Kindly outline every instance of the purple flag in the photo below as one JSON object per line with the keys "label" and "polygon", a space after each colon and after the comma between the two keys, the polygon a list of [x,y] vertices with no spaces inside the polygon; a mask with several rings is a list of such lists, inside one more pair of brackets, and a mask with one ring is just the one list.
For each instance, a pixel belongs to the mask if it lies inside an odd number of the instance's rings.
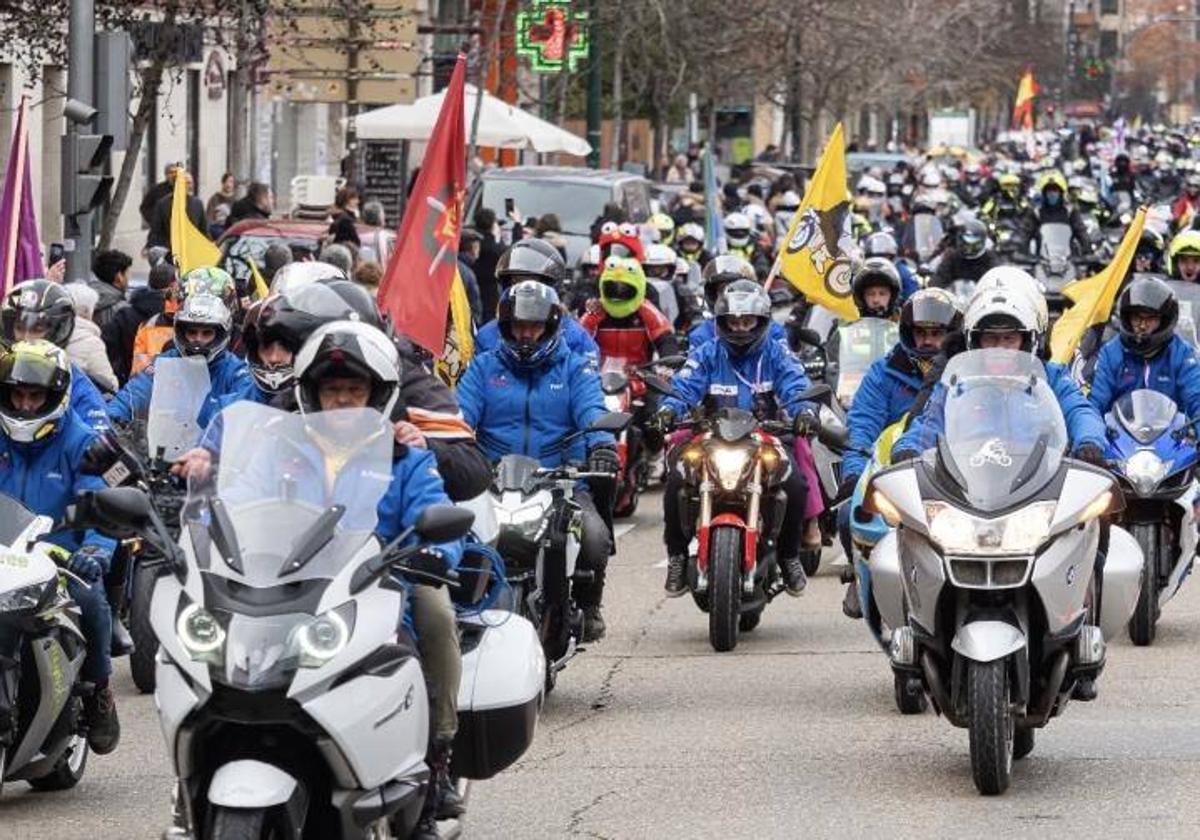
{"label": "purple flag", "polygon": [[23,97],[11,145],[0,203],[0,286],[0,294],[6,294],[14,285],[29,279],[41,277],[45,274],[35,213],[29,159],[27,118],[28,102]]}

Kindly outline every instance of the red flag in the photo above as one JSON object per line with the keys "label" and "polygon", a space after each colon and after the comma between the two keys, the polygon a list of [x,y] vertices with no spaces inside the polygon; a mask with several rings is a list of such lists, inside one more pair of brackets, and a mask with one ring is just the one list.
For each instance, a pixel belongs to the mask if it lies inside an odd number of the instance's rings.
{"label": "red flag", "polygon": [[381,308],[392,317],[396,329],[438,357],[442,355],[446,337],[448,307],[452,283],[457,269],[457,259],[466,181],[464,100],[465,56],[460,54],[451,78],[419,173],[399,228],[397,245],[380,285],[378,299]]}
{"label": "red flag", "polygon": [[1020,81],[1014,105],[1012,124],[1014,128],[1019,126],[1029,130],[1033,128],[1035,97],[1039,95],[1041,90],[1034,77],[1032,70],[1027,68]]}

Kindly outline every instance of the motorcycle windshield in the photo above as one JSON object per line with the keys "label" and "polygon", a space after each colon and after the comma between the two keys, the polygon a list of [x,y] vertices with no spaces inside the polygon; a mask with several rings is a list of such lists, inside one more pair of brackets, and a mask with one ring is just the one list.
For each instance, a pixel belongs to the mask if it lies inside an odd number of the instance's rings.
{"label": "motorcycle windshield", "polygon": [[958,302],[961,310],[965,311],[967,303],[969,302],[977,287],[977,282],[973,280],[963,279],[959,279],[952,282],[947,290],[955,297]]}
{"label": "motorcycle windshield", "polygon": [[1125,395],[1117,403],[1114,410],[1120,424],[1139,444],[1148,445],[1158,438],[1170,428],[1179,411],[1176,403],[1161,393],[1146,389],[1140,389]]}
{"label": "motorcycle windshield", "polygon": [[607,394],[615,394],[623,391],[628,383],[628,378],[626,372],[629,362],[625,357],[609,356],[603,359],[600,370],[602,390]]}
{"label": "motorcycle windshield", "polygon": [[839,401],[848,408],[853,397],[871,365],[877,360],[885,356],[898,341],[898,324],[879,318],[863,318],[838,328],[836,355],[838,366],[835,391]]}
{"label": "motorcycle windshield", "polygon": [[927,261],[935,252],[943,239],[944,231],[942,223],[939,217],[931,213],[919,213],[912,218],[914,246],[919,258],[923,262]]}
{"label": "motorcycle windshield", "polygon": [[1072,230],[1068,224],[1062,223],[1048,223],[1042,225],[1040,229],[1041,251],[1041,256],[1047,259],[1066,260],[1070,258],[1071,252]]}
{"label": "motorcycle windshield", "polygon": [[202,357],[160,358],[154,362],[153,388],[146,421],[147,452],[154,459],[173,461],[197,443],[201,431],[197,419],[211,386],[209,371],[205,361]]}
{"label": "motorcycle windshield", "polygon": [[515,491],[526,492],[528,488],[532,487],[532,480],[540,464],[536,459],[525,455],[510,454],[502,457],[497,465],[494,482],[497,490],[501,492]]}
{"label": "motorcycle windshield", "polygon": [[[223,410],[210,426],[202,445],[213,455],[213,467],[206,476],[190,477],[186,510],[215,536],[211,543],[219,545],[221,518],[213,515],[211,505],[218,499],[227,512],[238,556],[210,561],[207,570],[251,587],[273,587],[311,578],[332,578],[372,536],[377,523],[377,509],[392,480],[393,432],[383,416],[372,409],[345,409],[300,415],[249,402],[239,402]],[[341,508],[340,516],[328,513],[335,505]]]}
{"label": "motorcycle windshield", "polygon": [[34,520],[37,517],[16,499],[7,495],[0,494],[0,543],[4,546],[12,546],[17,539]]}
{"label": "motorcycle windshield", "polygon": [[992,349],[960,353],[948,363],[941,380],[946,392],[944,437],[939,442],[939,461],[971,507],[989,513],[1017,503],[1041,490],[1059,470],[1068,439],[1062,413],[1041,362],[1029,353]]}
{"label": "motorcycle windshield", "polygon": [[1185,340],[1194,348],[1200,347],[1200,328],[1196,325],[1200,317],[1200,284],[1171,280],[1166,280],[1174,295],[1179,306],[1179,314],[1176,326],[1175,333]]}
{"label": "motorcycle windshield", "polygon": [[713,426],[716,436],[720,439],[727,442],[733,442],[744,438],[754,431],[758,424],[754,414],[743,409],[731,408],[722,408],[713,415]]}

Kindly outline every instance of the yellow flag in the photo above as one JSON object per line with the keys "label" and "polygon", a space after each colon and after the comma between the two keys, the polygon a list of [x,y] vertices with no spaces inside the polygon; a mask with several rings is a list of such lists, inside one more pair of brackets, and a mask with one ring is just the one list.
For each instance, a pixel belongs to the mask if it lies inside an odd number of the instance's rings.
{"label": "yellow flag", "polygon": [[1063,289],[1063,294],[1074,303],[1059,319],[1054,326],[1051,337],[1052,361],[1069,364],[1085,332],[1093,326],[1106,323],[1110,317],[1116,296],[1134,256],[1146,220],[1146,207],[1139,209],[1109,265],[1093,276],[1073,282]]}
{"label": "yellow flag", "polygon": [[456,269],[449,299],[450,323],[442,356],[436,363],[435,372],[449,387],[454,387],[465,371],[473,357],[474,342],[472,328],[472,318],[468,296],[460,273]]}
{"label": "yellow flag", "polygon": [[779,251],[777,270],[810,301],[823,306],[844,319],[853,320],[859,316],[851,294],[852,274],[860,254],[851,229],[850,197],[847,182],[842,124],[838,123],[832,133]]}
{"label": "yellow flag", "polygon": [[170,226],[171,249],[182,277],[195,268],[219,265],[221,254],[217,246],[193,225],[187,214],[187,179],[183,169],[176,170]]}
{"label": "yellow flag", "polygon": [[246,260],[249,264],[256,296],[258,300],[265,300],[269,295],[269,288],[261,274],[253,258]]}

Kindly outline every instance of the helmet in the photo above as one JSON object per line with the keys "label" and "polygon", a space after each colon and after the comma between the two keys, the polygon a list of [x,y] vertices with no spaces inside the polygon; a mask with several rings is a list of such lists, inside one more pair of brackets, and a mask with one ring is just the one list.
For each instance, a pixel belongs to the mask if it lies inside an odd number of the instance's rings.
{"label": "helmet", "polygon": [[1045,335],[1049,327],[1049,313],[1043,289],[1037,280],[1027,272],[1015,266],[1001,266],[989,270],[980,279],[976,286],[975,295],[977,296],[989,291],[1005,291],[1022,296],[1033,308],[1037,316],[1037,327],[1039,334]]}
{"label": "helmet", "polygon": [[365,288],[352,280],[339,278],[333,278],[319,281],[317,285],[331,290],[341,299],[347,309],[342,319],[357,320],[387,332],[382,314],[374,296]]}
{"label": "helmet", "polygon": [[737,255],[725,254],[714,257],[704,268],[701,275],[705,299],[710,309],[715,310],[716,304],[724,288],[733,281],[746,280],[757,283],[757,276],[755,270],[748,261]]}
{"label": "helmet", "polygon": [[581,273],[587,273],[589,269],[595,268],[599,268],[602,262],[601,258],[599,245],[593,244],[586,249],[580,256],[578,263],[578,267]]}
{"label": "helmet", "polygon": [[[890,318],[899,311],[902,285],[898,271],[892,261],[883,257],[872,257],[865,260],[855,274],[852,283],[852,296],[860,314],[864,317]],[[869,307],[864,300],[865,290],[872,287],[887,287],[890,292],[890,299],[887,307],[882,309]]]}
{"label": "helmet", "polygon": [[271,281],[270,290],[271,294],[286,294],[301,286],[327,279],[347,279],[345,273],[339,268],[327,263],[312,261],[308,262],[293,262],[283,266],[277,271]]}
{"label": "helmet", "polygon": [[[1117,299],[1118,329],[1122,345],[1133,353],[1144,358],[1155,356],[1171,339],[1178,319],[1179,307],[1172,290],[1167,283],[1157,278],[1138,274],[1123,290]],[[1158,327],[1148,335],[1140,335],[1133,330],[1132,317],[1137,312],[1151,313],[1158,316],[1160,320]]]}
{"label": "helmet", "polygon": [[1016,198],[1019,193],[1021,186],[1021,179],[1019,175],[1011,172],[1004,172],[997,179],[997,183],[1000,190],[1012,198]]}
{"label": "helmet", "polygon": [[802,202],[800,195],[795,190],[788,190],[780,194],[776,202],[776,212],[789,212],[794,213],[800,206]]}
{"label": "helmet", "polygon": [[686,282],[690,279],[691,269],[692,263],[690,263],[682,257],[677,257],[675,265],[675,274],[676,278]]}
{"label": "helmet", "polygon": [[[182,356],[201,356],[210,362],[226,349],[230,341],[232,326],[232,313],[220,298],[210,294],[202,293],[188,296],[174,318],[174,346]],[[214,338],[204,344],[188,341],[187,336],[188,329],[195,327],[210,328],[215,331]]]}
{"label": "helmet", "polygon": [[188,296],[199,294],[207,294],[219,298],[231,312],[236,311],[238,307],[238,294],[236,284],[232,276],[226,271],[218,267],[201,267],[187,273],[183,280],[183,295]]}
{"label": "helmet", "polygon": [[696,243],[695,247],[691,249],[692,252],[699,251],[704,247],[705,239],[704,229],[698,223],[690,222],[682,225],[677,229],[676,241],[679,246],[679,250],[687,252],[689,250],[683,247],[684,240],[690,240]]}
{"label": "helmet", "polygon": [[942,178],[936,167],[932,166],[928,166],[923,171],[920,178],[920,183],[922,187],[931,189],[941,187],[942,182]]}
{"label": "helmet", "polygon": [[[549,286],[533,280],[525,280],[514,284],[499,305],[497,321],[502,340],[501,353],[511,363],[519,367],[530,368],[539,366],[553,356],[559,344],[562,313],[557,293]],[[516,338],[511,330],[514,321],[543,323],[545,330],[538,339],[532,341]]]}
{"label": "helmet", "polygon": [[1068,185],[1066,180],[1062,174],[1056,170],[1049,170],[1040,177],[1037,184],[1037,192],[1042,195],[1048,188],[1053,187],[1057,188],[1061,193],[1066,194],[1068,190]]}
{"label": "helmet", "polygon": [[1162,268],[1162,260],[1165,243],[1163,237],[1156,231],[1148,227],[1144,227],[1135,251],[1135,256],[1142,257],[1147,257],[1151,259],[1151,264],[1148,270],[1154,272],[1159,272]]}
{"label": "helmet", "polygon": [[[738,356],[753,352],[762,346],[767,337],[771,319],[771,309],[770,298],[764,289],[755,282],[747,280],[737,280],[726,287],[717,302],[714,311],[716,335],[734,356]],[[757,321],[751,331],[736,331],[731,328],[731,319],[740,316],[753,316]]]}
{"label": "helmet", "polygon": [[723,225],[727,242],[732,246],[743,247],[750,243],[752,224],[748,216],[738,211],[727,215],[723,221]]}
{"label": "helmet", "polygon": [[869,235],[864,243],[863,254],[865,258],[874,257],[882,257],[893,260],[898,256],[898,245],[894,236],[886,231],[881,231]]}
{"label": "helmet", "polygon": [[565,262],[560,252],[546,240],[533,238],[519,240],[504,252],[498,260],[495,275],[501,287],[506,289],[523,280],[532,279],[549,286],[557,292],[565,281],[567,272]]}
{"label": "helmet", "polygon": [[[66,347],[75,325],[75,313],[70,294],[60,285],[44,279],[33,279],[16,285],[8,294],[0,311],[0,323],[5,341],[11,344],[21,338],[43,338],[60,347]],[[23,331],[21,336],[16,335],[19,328]]]}
{"label": "helmet", "polygon": [[649,220],[649,225],[658,231],[660,244],[669,245],[673,242],[676,227],[673,218],[665,213],[660,212],[652,215]]}
{"label": "helmet", "polygon": [[613,254],[622,257],[632,257],[640,261],[644,258],[644,245],[638,225],[628,222],[617,223],[611,220],[604,222],[601,226],[598,241],[602,260]]}
{"label": "helmet", "polygon": [[938,348],[918,351],[913,330],[915,326],[936,326],[951,332],[959,330],[962,324],[962,315],[957,306],[954,297],[944,289],[936,288],[925,288],[917,291],[905,302],[901,309],[899,332],[900,342],[906,353],[915,358],[931,358],[938,353]]}
{"label": "helmet", "polygon": [[[0,355],[0,424],[8,438],[20,443],[28,443],[40,440],[54,432],[59,421],[69,409],[71,384],[71,365],[65,350],[46,340],[18,341]],[[39,408],[31,410],[17,407],[14,403],[14,388],[20,386],[38,387],[46,389],[46,399]]]}
{"label": "helmet", "polygon": [[970,219],[961,224],[957,233],[957,240],[959,248],[959,252],[965,259],[974,260],[981,258],[989,251],[991,245],[986,226],[976,219]]}
{"label": "helmet", "polygon": [[1182,279],[1178,271],[1178,261],[1180,257],[1187,256],[1200,257],[1200,230],[1193,230],[1189,229],[1179,233],[1173,238],[1169,247],[1168,255],[1167,270],[1170,275],[1178,279]]}
{"label": "helmet", "polygon": [[647,278],[670,280],[674,274],[678,258],[674,250],[668,246],[660,244],[653,244],[646,247],[646,255],[641,265]]}
{"label": "helmet", "polygon": [[981,293],[977,291],[971,300],[963,319],[967,340],[967,346],[971,349],[979,349],[982,334],[988,332],[1019,332],[1022,337],[1021,350],[1031,353],[1035,352],[1040,343],[1039,317],[1035,307],[1024,295],[1011,294],[1001,290],[992,290]]}
{"label": "helmet", "polygon": [[370,325],[348,321],[338,321],[321,327],[306,340],[295,358],[295,395],[302,414],[322,411],[319,395],[320,381],[332,377],[363,378],[370,381],[371,387],[367,405],[389,418],[399,395],[400,362],[396,346],[382,331]]}
{"label": "helmet", "polygon": [[601,305],[607,314],[618,319],[626,318],[636,313],[645,299],[646,287],[646,277],[640,264],[636,259],[611,255],[606,259],[604,270],[600,276],[599,289]]}

